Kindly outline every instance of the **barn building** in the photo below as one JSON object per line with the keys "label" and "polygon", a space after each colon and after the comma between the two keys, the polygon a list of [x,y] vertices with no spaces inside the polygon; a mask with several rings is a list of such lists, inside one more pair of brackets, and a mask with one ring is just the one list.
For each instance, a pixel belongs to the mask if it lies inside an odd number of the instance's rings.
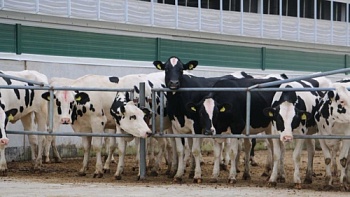
{"label": "barn building", "polygon": [[[149,73],[155,71],[151,63],[155,60],[165,61],[169,56],[175,55],[186,61],[194,59],[200,62],[195,74],[207,76],[215,76],[238,70],[244,70],[251,73],[275,73],[283,72],[291,75],[332,70],[350,67],[350,0],[344,0],[167,0],[0,0],[0,70],[16,70],[31,69],[40,71],[48,76],[75,78],[89,73],[121,76],[134,73]],[[23,137],[15,136],[19,138],[17,143],[10,143],[13,148],[24,145]],[[75,139],[70,137],[62,141],[70,143]],[[19,156],[9,154],[14,158]]]}

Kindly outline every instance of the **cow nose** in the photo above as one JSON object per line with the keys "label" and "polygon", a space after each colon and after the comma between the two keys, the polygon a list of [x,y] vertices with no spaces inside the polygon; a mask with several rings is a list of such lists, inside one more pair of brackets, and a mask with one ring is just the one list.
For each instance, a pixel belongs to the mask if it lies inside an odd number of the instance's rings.
{"label": "cow nose", "polygon": [[208,130],[207,128],[204,132],[204,135],[213,135],[214,134],[214,130],[212,129]]}
{"label": "cow nose", "polygon": [[8,145],[9,141],[9,139],[7,138],[1,138],[0,140],[0,144],[4,145]]}
{"label": "cow nose", "polygon": [[150,137],[154,134],[151,132],[146,132],[146,136],[148,137]]}
{"label": "cow nose", "polygon": [[177,80],[170,80],[169,83],[169,88],[172,89],[177,89],[179,86],[179,81]]}
{"label": "cow nose", "polygon": [[282,142],[289,142],[293,141],[293,136],[283,136],[282,138]]}
{"label": "cow nose", "polygon": [[61,120],[61,124],[70,124],[71,123],[70,118],[62,118]]}

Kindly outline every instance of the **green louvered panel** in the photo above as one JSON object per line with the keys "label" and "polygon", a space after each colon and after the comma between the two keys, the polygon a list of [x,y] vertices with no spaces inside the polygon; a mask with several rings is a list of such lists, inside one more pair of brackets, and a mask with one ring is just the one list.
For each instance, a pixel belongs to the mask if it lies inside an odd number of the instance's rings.
{"label": "green louvered panel", "polygon": [[152,61],[155,59],[156,51],[156,39],[137,37],[115,35],[92,33],[75,31],[54,29],[22,26],[22,52],[25,53],[51,55],[68,56],[87,57],[106,58],[117,59],[140,60]]}
{"label": "green louvered panel", "polygon": [[191,60],[198,60],[200,65],[214,66],[238,68],[253,68],[257,69],[261,68],[261,48],[241,47],[228,45],[224,45],[204,43],[192,42],[178,41],[162,39],[160,46],[160,60],[165,61],[171,56],[177,56],[184,62]]}
{"label": "green louvered panel", "polygon": [[321,72],[327,71],[344,68],[345,64],[344,55],[327,54],[307,52],[293,51],[286,50],[266,49],[266,69],[281,69],[286,70],[305,71],[309,71],[314,72],[323,71]]}
{"label": "green louvered panel", "polygon": [[15,25],[1,24],[0,25],[0,51],[3,52],[10,52],[15,53],[16,51],[16,36]]}

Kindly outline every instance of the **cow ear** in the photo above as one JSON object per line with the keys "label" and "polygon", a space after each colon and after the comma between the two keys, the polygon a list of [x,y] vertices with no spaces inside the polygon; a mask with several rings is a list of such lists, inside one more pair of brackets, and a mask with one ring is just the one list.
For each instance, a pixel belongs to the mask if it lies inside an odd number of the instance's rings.
{"label": "cow ear", "polygon": [[192,60],[190,61],[184,65],[184,70],[192,70],[198,65],[198,61]]}
{"label": "cow ear", "polygon": [[193,103],[188,103],[186,106],[187,111],[195,113],[196,111],[197,113],[197,108],[195,104]]}
{"label": "cow ear", "polygon": [[303,111],[299,113],[300,119],[305,121],[310,119],[312,117],[311,113]]}
{"label": "cow ear", "polygon": [[231,104],[227,103],[225,103],[219,106],[219,112],[226,112],[232,109],[230,108],[232,107]]}
{"label": "cow ear", "polygon": [[75,100],[78,104],[82,104],[83,105],[90,101],[89,95],[87,93],[83,92],[80,92],[75,95]]}
{"label": "cow ear", "polygon": [[[51,96],[50,98],[50,92],[46,92],[42,94],[41,97],[46,100],[49,101],[50,101]],[[55,100],[55,96],[54,94],[54,98]]]}
{"label": "cow ear", "polygon": [[120,105],[120,110],[122,114],[124,114],[126,110],[125,111],[125,106],[123,104],[121,107]]}
{"label": "cow ear", "polygon": [[154,61],[153,63],[155,67],[159,70],[165,70],[165,65],[160,61]]}
{"label": "cow ear", "polygon": [[150,116],[152,114],[150,110],[149,109],[145,107],[144,107],[139,108],[143,111],[145,117],[146,116]]}
{"label": "cow ear", "polygon": [[268,108],[263,109],[263,114],[268,117],[273,118],[275,114],[275,109],[271,107],[266,107]]}
{"label": "cow ear", "polygon": [[14,108],[12,109],[11,109],[5,112],[6,116],[8,121],[12,121],[13,120],[15,115],[17,114],[18,110],[19,109]]}
{"label": "cow ear", "polygon": [[333,99],[335,96],[334,91],[328,91],[327,95],[330,100],[334,100]]}

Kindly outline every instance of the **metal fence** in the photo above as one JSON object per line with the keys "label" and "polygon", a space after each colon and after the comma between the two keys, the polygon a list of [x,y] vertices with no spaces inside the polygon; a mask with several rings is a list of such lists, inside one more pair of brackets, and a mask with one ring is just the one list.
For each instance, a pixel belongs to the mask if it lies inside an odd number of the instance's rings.
{"label": "metal fence", "polygon": [[[300,80],[311,78],[331,75],[341,73],[350,72],[350,68],[336,70],[322,73],[318,73],[299,77],[261,84],[259,84],[246,88],[182,88],[176,91],[245,91],[247,94],[247,100],[246,135],[219,135],[215,136],[187,134],[163,134],[163,126],[161,123],[159,129],[160,133],[156,133],[155,123],[156,101],[155,96],[158,91],[160,94],[160,122],[162,123],[164,119],[163,113],[164,105],[164,92],[171,91],[169,88],[156,88],[152,89],[152,111],[154,112],[152,116],[152,129],[153,133],[152,137],[161,138],[169,137],[176,138],[260,138],[279,138],[279,135],[250,135],[249,129],[250,125],[250,106],[251,100],[250,93],[256,91],[326,91],[333,90],[333,88],[269,88],[270,86]],[[74,133],[52,132],[53,118],[53,99],[50,99],[49,116],[50,121],[49,128],[49,132],[37,131],[21,131],[7,130],[7,134],[15,134],[30,135],[28,134],[41,135],[68,136],[81,136],[104,137],[129,137],[132,135],[126,134],[114,134],[104,133],[100,134],[92,133]],[[73,88],[61,87],[54,87],[47,84],[37,83],[23,79],[13,77],[6,75],[0,74],[0,77],[6,77],[28,82],[35,84],[40,86],[0,86],[0,89],[11,89],[15,88],[20,89],[38,89],[50,91],[52,97],[54,90],[68,90],[91,91],[133,91],[133,89],[117,89],[95,88],[91,88],[77,87]],[[146,144],[144,139],[141,139],[140,144],[140,175],[141,179],[145,178],[146,172]],[[341,136],[334,135],[330,136],[320,135],[292,135],[297,139],[350,139],[350,136],[339,135]],[[145,100],[145,84],[140,82],[140,106],[144,106]]]}
{"label": "metal fence", "polygon": [[[301,9],[300,0],[297,0],[297,17],[285,16],[282,13],[282,0],[278,0],[280,6],[278,15],[264,14],[264,0],[260,1],[258,13],[243,12],[243,4],[248,1],[241,0],[241,6],[240,11],[229,11],[223,9],[223,0],[220,0],[219,10],[203,8],[201,6],[201,0],[198,0],[198,7],[189,7],[179,5],[179,0],[175,0],[174,5],[158,3],[153,0],[148,1],[126,0],[22,0],[0,0],[0,10],[3,10],[28,13],[46,16],[44,15],[72,18],[119,23],[184,30],[199,32],[206,32],[227,35],[233,35],[251,37],[283,40],[332,45],[343,46],[350,46],[349,4],[345,3],[345,21],[334,21],[333,16],[333,1],[331,1],[330,16],[332,20],[321,20],[317,18],[317,6],[313,7],[314,18],[305,18],[301,17]],[[315,5],[317,0],[313,0]]]}

